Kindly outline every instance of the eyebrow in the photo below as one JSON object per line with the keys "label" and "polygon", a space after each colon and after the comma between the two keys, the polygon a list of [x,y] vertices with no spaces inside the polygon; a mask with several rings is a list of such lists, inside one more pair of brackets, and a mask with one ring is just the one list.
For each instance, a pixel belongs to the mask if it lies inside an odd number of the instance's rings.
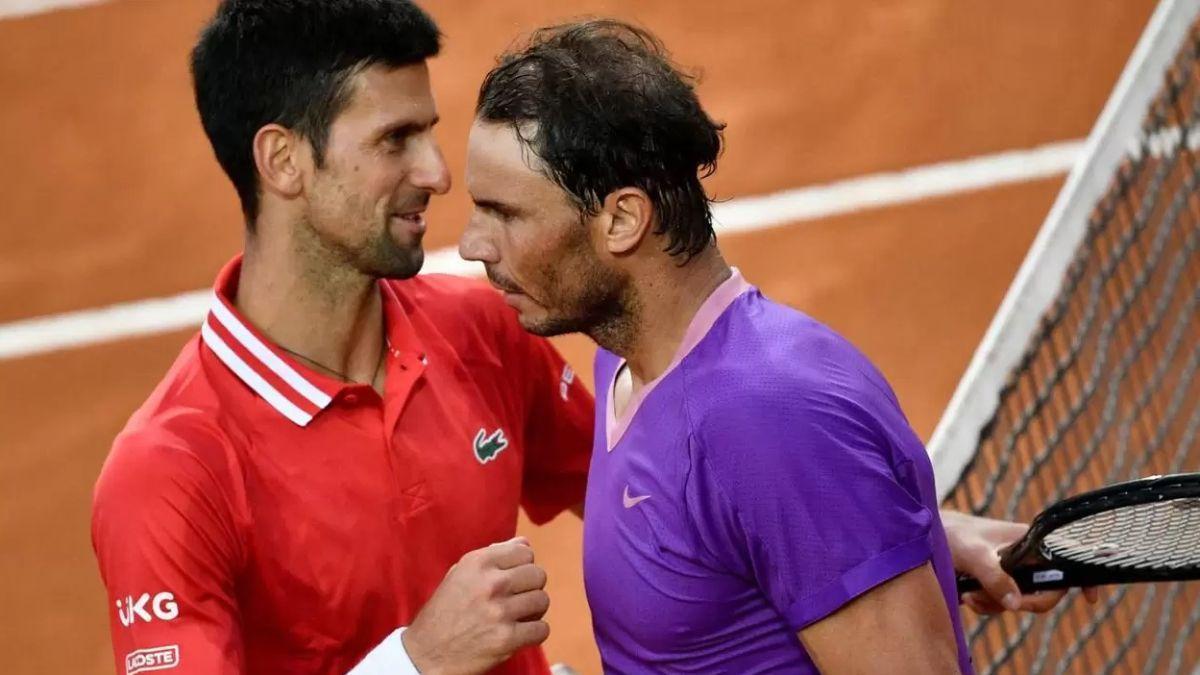
{"label": "eyebrow", "polygon": [[487,210],[511,216],[515,216],[520,214],[521,210],[516,207],[497,200],[489,199],[472,199],[473,203],[478,207]]}
{"label": "eyebrow", "polygon": [[440,121],[440,116],[434,116],[430,122],[426,123],[407,121],[401,121],[392,123],[385,126],[379,130],[378,135],[380,139],[386,138],[390,136],[407,136],[430,129],[437,125]]}

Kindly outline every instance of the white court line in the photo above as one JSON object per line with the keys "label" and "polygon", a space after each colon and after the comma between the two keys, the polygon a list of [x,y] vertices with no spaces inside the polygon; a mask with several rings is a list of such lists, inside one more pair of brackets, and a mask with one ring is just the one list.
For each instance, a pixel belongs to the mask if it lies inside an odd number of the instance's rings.
{"label": "white court line", "polygon": [[99,4],[107,0],[0,0],[0,19],[28,16],[47,12],[59,9],[64,9],[88,5]]}
{"label": "white court line", "polygon": [[755,230],[796,221],[809,220],[881,207],[890,206],[1020,182],[1025,182],[1062,174],[1071,169],[1085,142],[1081,139],[966,159],[925,165],[895,172],[874,174],[757,197],[739,198],[715,205],[714,212],[720,234]]}
{"label": "white court line", "polygon": [[[733,199],[713,206],[718,235],[747,232],[789,223],[908,203],[931,198],[1060,175],[1069,170],[1079,155],[1083,141],[1068,141],[1027,149],[917,167],[896,172],[874,174],[762,196]],[[120,339],[151,335],[200,325],[208,309],[211,297],[209,288],[163,297],[28,319],[0,325],[0,360],[78,347]],[[482,276],[480,265],[461,260],[453,247],[429,252],[423,272]]]}

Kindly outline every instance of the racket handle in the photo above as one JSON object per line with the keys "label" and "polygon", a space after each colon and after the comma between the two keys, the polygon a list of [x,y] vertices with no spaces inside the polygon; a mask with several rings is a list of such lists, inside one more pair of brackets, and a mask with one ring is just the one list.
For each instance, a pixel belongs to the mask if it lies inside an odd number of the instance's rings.
{"label": "racket handle", "polygon": [[[1022,594],[1048,590],[1057,590],[1075,587],[1121,582],[1114,578],[1100,578],[1094,575],[1085,576],[1081,574],[1074,574],[1069,577],[1057,570],[1044,570],[1037,568],[1020,568],[1009,572]],[[959,595],[982,590],[982,585],[978,580],[968,575],[959,575],[956,579],[957,591]],[[1037,578],[1048,571],[1054,573],[1042,578]]]}
{"label": "racket handle", "polygon": [[964,594],[977,591],[982,590],[982,584],[976,579],[968,575],[960,575],[956,578],[957,592],[960,596]]}

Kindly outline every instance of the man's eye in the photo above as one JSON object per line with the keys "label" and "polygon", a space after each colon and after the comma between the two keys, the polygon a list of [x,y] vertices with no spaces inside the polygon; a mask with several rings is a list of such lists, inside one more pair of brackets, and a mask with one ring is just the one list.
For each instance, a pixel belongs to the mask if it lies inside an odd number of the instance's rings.
{"label": "man's eye", "polygon": [[489,216],[499,221],[504,222],[511,220],[512,215],[508,212],[495,207],[488,206],[480,208]]}

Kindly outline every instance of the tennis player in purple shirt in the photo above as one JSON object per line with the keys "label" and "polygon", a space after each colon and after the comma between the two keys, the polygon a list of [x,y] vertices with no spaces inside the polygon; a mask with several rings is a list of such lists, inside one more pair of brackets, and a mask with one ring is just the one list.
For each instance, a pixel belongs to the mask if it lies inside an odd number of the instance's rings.
{"label": "tennis player in purple shirt", "polygon": [[601,349],[596,361],[598,423],[585,510],[585,566],[587,590],[606,667],[615,672],[672,671],[716,673],[815,672],[813,661],[834,673],[858,664],[879,673],[896,658],[912,664],[915,672],[971,671],[959,621],[953,567],[938,512],[930,462],[882,375],[844,339],[803,314],[774,303],[714,256],[710,276],[720,282],[694,313],[671,360],[641,383],[636,364]]}
{"label": "tennis player in purple shirt", "polygon": [[483,83],[469,142],[467,184],[476,208],[459,246],[464,258],[481,261],[527,330],[544,336],[583,331],[601,346],[594,365],[597,396],[595,440],[585,511],[584,580],[606,673],[972,673],[958,613],[951,545],[992,594],[968,601],[977,609],[1046,609],[1062,596],[1053,594],[1025,606],[995,562],[995,533],[1015,540],[1023,526],[976,519],[949,545],[939,514],[930,461],[883,376],[852,345],[819,322],[768,299],[724,260],[715,242],[709,204],[699,178],[712,172],[721,147],[721,128],[702,110],[689,80],[673,67],[655,37],[614,21],[593,21],[542,29],[521,50],[505,55]]}

